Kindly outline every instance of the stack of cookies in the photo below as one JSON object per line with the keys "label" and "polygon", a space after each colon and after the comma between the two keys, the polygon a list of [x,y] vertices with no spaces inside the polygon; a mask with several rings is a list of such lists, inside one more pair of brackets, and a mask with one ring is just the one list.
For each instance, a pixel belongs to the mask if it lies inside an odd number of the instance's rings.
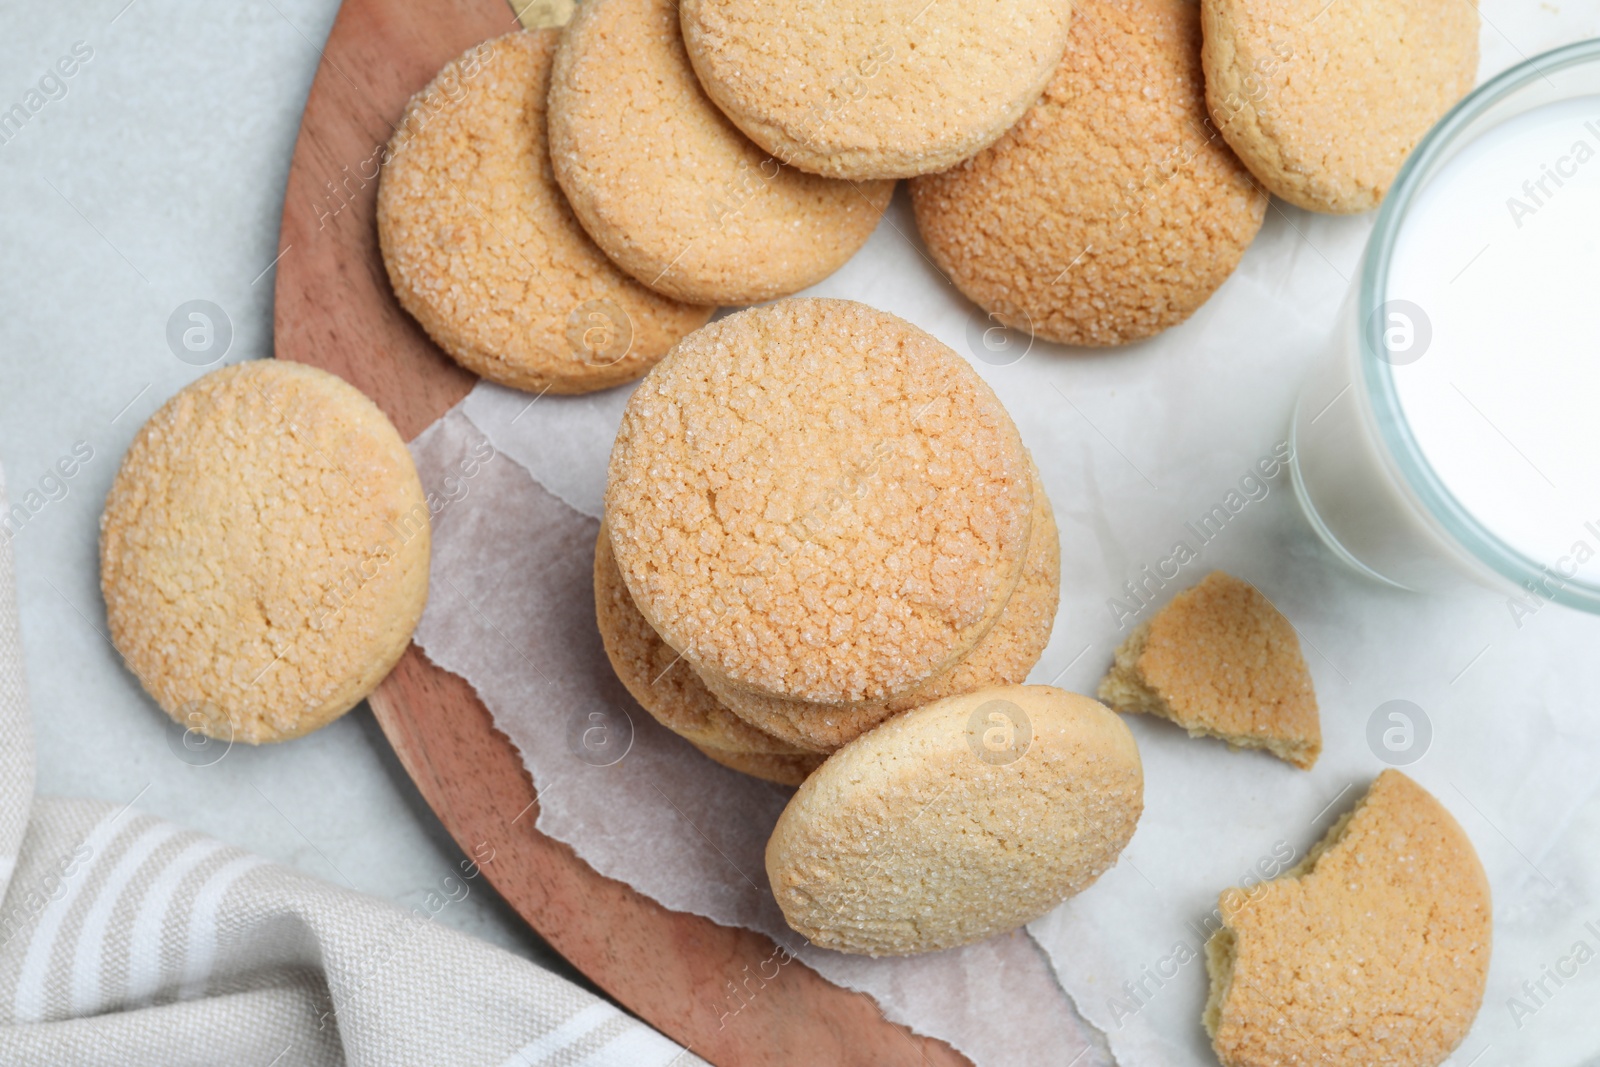
{"label": "stack of cookies", "polygon": [[[1088,698],[1021,684],[1047,644],[1059,594],[1059,537],[1039,476],[1007,412],[967,362],[925,332],[891,315],[846,300],[793,299],[735,314],[687,336],[642,381],[626,408],[610,461],[605,517],[594,559],[599,632],[619,676],[647,712],[719,763],[800,788],[770,839],[767,872],[789,923],[816,943],[873,955],[919,952],[958,945],[1024,924],[1088,885],[1115,861],[1142,811],[1142,769],[1132,735],[1114,712]],[[993,899],[996,881],[1009,883],[1003,907]]]}
{"label": "stack of cookies", "polygon": [[931,336],[891,315],[848,301],[796,299],[732,315],[691,335],[639,385],[626,410],[610,462],[605,530],[596,557],[596,595],[602,634],[618,673],[648,711],[726,764],[755,766],[781,781],[797,781],[823,757],[898,713],[960,692],[1023,681],[1047,644],[1059,594],[1059,545],[1052,512],[1031,459],[999,400],[963,359]]}

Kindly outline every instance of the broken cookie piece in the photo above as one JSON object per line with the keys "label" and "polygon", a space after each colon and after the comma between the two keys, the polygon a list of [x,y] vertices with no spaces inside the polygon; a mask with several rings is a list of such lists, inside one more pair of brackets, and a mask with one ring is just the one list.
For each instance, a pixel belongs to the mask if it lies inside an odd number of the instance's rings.
{"label": "broken cookie piece", "polygon": [[1222,893],[1218,910],[1223,924],[1205,946],[1212,987],[1202,1020],[1223,1067],[1271,1067],[1284,1064],[1316,1064],[1322,1067],[1368,1067],[1377,1064],[1435,1067],[1448,1057],[1470,1029],[1484,995],[1492,938],[1491,890],[1477,853],[1457,822],[1436,798],[1400,771],[1387,770],[1298,866],[1274,880]]}
{"label": "broken cookie piece", "polygon": [[1114,665],[1099,685],[1098,698],[1117,711],[1150,713],[1170,719],[1194,736],[1218,737],[1234,747],[1264,748],[1297,768],[1311,769],[1321,751],[1320,721],[1312,682],[1293,626],[1261,593],[1248,583],[1218,570],[1178,596],[1153,618],[1137,627],[1116,652]]}

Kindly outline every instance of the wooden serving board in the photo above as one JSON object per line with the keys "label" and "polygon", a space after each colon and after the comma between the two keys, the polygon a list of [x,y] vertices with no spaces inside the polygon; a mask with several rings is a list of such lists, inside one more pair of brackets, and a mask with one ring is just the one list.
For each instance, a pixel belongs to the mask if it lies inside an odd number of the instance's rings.
{"label": "wooden serving board", "polygon": [[[414,645],[370,700],[382,729],[425,799],[469,857],[494,856],[482,869],[496,889],[542,937],[619,1002],[697,1054],[719,1065],[840,1064],[966,1064],[951,1048],[887,1022],[871,998],[836,987],[802,966],[784,967],[778,978],[735,999],[731,992],[773,955],[774,945],[761,935],[670,910],[591,869],[566,846],[536,831],[537,797],[521,759],[466,681],[431,664]],[[379,160],[405,104],[445,62],[481,41],[517,28],[505,0],[344,0],[307,101],[287,184],[276,274],[274,334],[276,357],[312,364],[342,376],[375,400],[409,441],[468,393],[476,379],[444,356],[398,305],[389,290],[376,239],[375,208]]]}

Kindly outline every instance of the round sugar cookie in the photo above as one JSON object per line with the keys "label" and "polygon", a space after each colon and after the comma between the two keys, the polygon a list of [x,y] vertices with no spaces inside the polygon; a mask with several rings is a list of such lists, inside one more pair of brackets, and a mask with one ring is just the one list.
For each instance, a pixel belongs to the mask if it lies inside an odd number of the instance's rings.
{"label": "round sugar cookie", "polygon": [[818,946],[875,956],[904,955],[957,946],[1020,927],[1091,885],[1115,861],[1133,833],[1142,809],[1143,768],[1133,736],[1117,715],[1091,699],[1047,686],[1008,686],[947,698],[892,719],[842,748],[805,781],[780,816],[766,848],[766,867],[775,897],[790,926]]}
{"label": "round sugar cookie", "polygon": [[1223,892],[1218,910],[1224,925],[1206,942],[1211,989],[1203,1020],[1222,1067],[1263,1067],[1292,1063],[1339,1067],[1364,1067],[1379,1063],[1437,1067],[1466,1037],[1482,1002],[1491,955],[1492,907],[1489,882],[1469,838],[1439,801],[1402,772],[1385,770],[1364,797],[1296,867],[1277,879]]}
{"label": "round sugar cookie", "polygon": [[513,388],[571,394],[605,388],[640,377],[680,337],[707,321],[713,309],[676,302],[645,287],[613,265],[583,231],[554,180],[546,148],[545,99],[557,30],[511,33],[479,45],[446,66],[428,87],[412,98],[384,157],[377,207],[379,241],[390,282],[397,299],[446,353],[472,372]]}
{"label": "round sugar cookie", "polygon": [[705,684],[725,706],[751,725],[809,751],[832,752],[888,718],[922,704],[987,687],[1023,683],[1047,645],[1060,598],[1060,540],[1050,504],[1034,468],[1033,475],[1034,513],[1022,578],[996,622],[964,659],[927,685],[884,701],[845,706],[826,705],[763,695],[721,684],[714,678]]}
{"label": "round sugar cookie", "polygon": [[696,745],[700,752],[715,762],[745,774],[783,785],[798,786],[826,760],[821,754],[807,753],[792,755],[769,753],[753,753],[720,749],[705,745]]}
{"label": "round sugar cookie", "polygon": [[371,401],[341,379],[310,366],[268,359],[227,366],[204,376],[169,399],[136,434],[108,493],[100,525],[100,575],[111,641],[151,696],[178,724],[220,740],[262,743],[300,736],[335,719],[370,693],[404,652],[426,601],[430,545],[429,509],[410,455],[394,427]]}
{"label": "round sugar cookie", "polygon": [[909,177],[943,170],[983,149],[1009,128],[1038,97],[1062,53],[1071,12],[1067,0],[1009,0],[1005,4],[940,3],[927,0],[797,0],[779,4],[752,0],[681,0],[681,21],[688,54],[710,98],[753,140],[782,161],[819,175],[856,180]]}
{"label": "round sugar cookie", "polygon": [[618,678],[633,697],[657,722],[701,748],[728,754],[791,756],[806,755],[805,750],[781,741],[742,720],[720,704],[682,657],[665,644],[637,609],[618,571],[606,527],[602,525],[596,544],[593,577],[597,623],[605,650]]}
{"label": "round sugar cookie", "polygon": [[831,703],[874,701],[915,687],[951,667],[992,626],[1021,576],[1032,511],[1030,461],[1010,418],[989,386],[952,350],[906,321],[850,300],[794,299],[739,312],[686,338],[635,390],[624,412],[607,473],[606,514],[617,563],[642,615],[703,674],[765,693]]}
{"label": "round sugar cookie", "polygon": [[1474,85],[1479,63],[1479,15],[1470,0],[1379,0],[1347,5],[1315,0],[1202,0],[1206,93],[1214,125],[1268,191],[1306,210],[1336,213],[1362,212],[1377,207],[1406,157],[1432,125]]}
{"label": "round sugar cookie", "polygon": [[748,305],[784,296],[819,282],[840,267],[869,238],[892,194],[893,182],[846,183],[786,167],[744,136],[705,95],[684,50],[675,0],[585,0],[565,32],[556,53],[549,100],[549,141],[554,173],[583,227],[614,262],[646,285],[673,298],[697,304]]}
{"label": "round sugar cookie", "polygon": [[967,297],[1004,325],[1065,345],[1115,346],[1148,337],[1187,319],[1232,272],[1263,222],[1267,201],[1233,153],[1207,126],[1197,9],[1185,0],[1080,0],[1065,55],[1039,103],[996,144],[959,167],[911,183],[916,221],[933,261]]}

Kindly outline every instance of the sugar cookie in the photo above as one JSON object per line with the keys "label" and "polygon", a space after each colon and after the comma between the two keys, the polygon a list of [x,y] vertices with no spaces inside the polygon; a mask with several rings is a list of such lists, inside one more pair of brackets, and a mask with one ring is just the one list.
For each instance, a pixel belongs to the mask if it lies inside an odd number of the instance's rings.
{"label": "sugar cookie", "polygon": [[698,746],[729,754],[793,756],[806,754],[804,749],[785,743],[751,725],[723,707],[680,656],[664,643],[637,609],[617,569],[608,532],[603,525],[596,543],[593,578],[597,623],[606,653],[620,681],[638,703],[663,726]]}
{"label": "sugar cookie", "polygon": [[1014,425],[993,392],[963,359],[925,332],[892,315],[846,300],[794,299],[733,314],[687,337],[638,387],[627,404],[610,461],[605,513],[619,567],[642,615],[700,671],[765,693],[836,704],[880,699],[918,686],[961,659],[991,627],[1020,579],[1032,512],[1030,464]]}
{"label": "sugar cookie", "polygon": [[1212,990],[1202,1019],[1223,1067],[1257,1067],[1293,1063],[1335,1067],[1366,1067],[1377,1063],[1436,1067],[1462,1042],[1482,1002],[1491,948],[1492,914],[1489,884],[1473,846],[1454,818],[1434,797],[1401,772],[1384,770],[1366,795],[1295,868],[1275,880],[1222,893],[1218,910],[1224,925],[1206,943]]}
{"label": "sugar cookie", "polygon": [[168,400],[137,433],[112,484],[101,519],[100,567],[111,641],[154,699],[176,722],[214,738],[259,743],[287,739],[315,730],[341,715],[375,689],[404,651],[426,601],[430,544],[429,510],[411,457],[397,432],[376,405],[342,379],[305,365],[268,359],[224,367],[199,379]]}
{"label": "sugar cookie", "polygon": [[1139,625],[1116,651],[1114,666],[1099,685],[1099,698],[1117,711],[1151,713],[1172,720],[1194,736],[1218,737],[1237,747],[1263,748],[1303,770],[1313,766],[1322,748],[1320,722],[1312,681],[1293,625],[1252,585],[1218,570],[1179,595],[1150,620]]}
{"label": "sugar cookie", "polygon": [[744,136],[705,95],[684,50],[675,0],[585,0],[556,51],[549,101],[549,141],[554,173],[583,227],[614,262],[646,285],[672,298],[698,304],[748,305],[787,295],[815,284],[839,268],[870,237],[893,191],[893,182],[846,183],[787,168]]}
{"label": "sugar cookie", "polygon": [[1135,742],[1120,718],[1091,699],[1045,686],[994,687],[927,705],[885,723],[834,754],[802,785],[780,817],[767,846],[766,863],[772,890],[790,926],[817,945],[852,953],[902,955],[956,946],[1019,927],[1087,887],[1112,865],[1132,835],[1142,809],[1142,768]]}
{"label": "sugar cookie", "polygon": [[884,701],[846,706],[827,705],[761,695],[719,683],[715,676],[705,684],[722,703],[742,719],[771,734],[810,751],[831,752],[894,715],[926,703],[983,688],[1024,682],[1048,643],[1059,600],[1060,554],[1058,532],[1049,501],[1034,469],[1033,474],[1034,513],[1023,576],[995,624],[964,659],[927,685]]}
{"label": "sugar cookie", "polygon": [[996,144],[959,167],[911,183],[916,220],[932,259],[962,292],[1001,323],[1050,341],[1085,346],[1118,345],[1146,337],[1186,320],[1232,272],[1263,222],[1268,197],[1254,187],[1246,169],[1206,124],[1198,13],[1187,0],[1084,0],[1076,5],[1067,52],[1039,103]]}
{"label": "sugar cookie", "polygon": [[927,0],[880,0],[867,4],[830,0],[793,0],[780,4],[751,0],[681,0],[681,20],[688,53],[709,96],[751,138],[781,160],[817,174],[846,179],[898,178],[944,170],[995,141],[1036,100],[1062,53],[1071,10],[1066,0],[1011,0],[1007,4],[931,3]]}
{"label": "sugar cookie", "polygon": [[1478,67],[1479,18],[1473,0],[1374,0],[1357,4],[1329,4],[1324,0],[1201,0],[1206,95],[1215,126],[1267,190],[1308,211],[1357,213],[1376,208],[1408,154],[1432,125],[1474,85]]}
{"label": "sugar cookie", "polygon": [[481,44],[447,65],[428,87],[412,99],[384,158],[377,203],[378,234],[388,277],[400,303],[454,360],[485,378],[523,390],[579,394],[639,378],[680,337],[707,321],[713,308],[678,303],[650,290],[619,270],[584,233],[555,182],[546,151],[545,96],[558,30],[515,32]]}

